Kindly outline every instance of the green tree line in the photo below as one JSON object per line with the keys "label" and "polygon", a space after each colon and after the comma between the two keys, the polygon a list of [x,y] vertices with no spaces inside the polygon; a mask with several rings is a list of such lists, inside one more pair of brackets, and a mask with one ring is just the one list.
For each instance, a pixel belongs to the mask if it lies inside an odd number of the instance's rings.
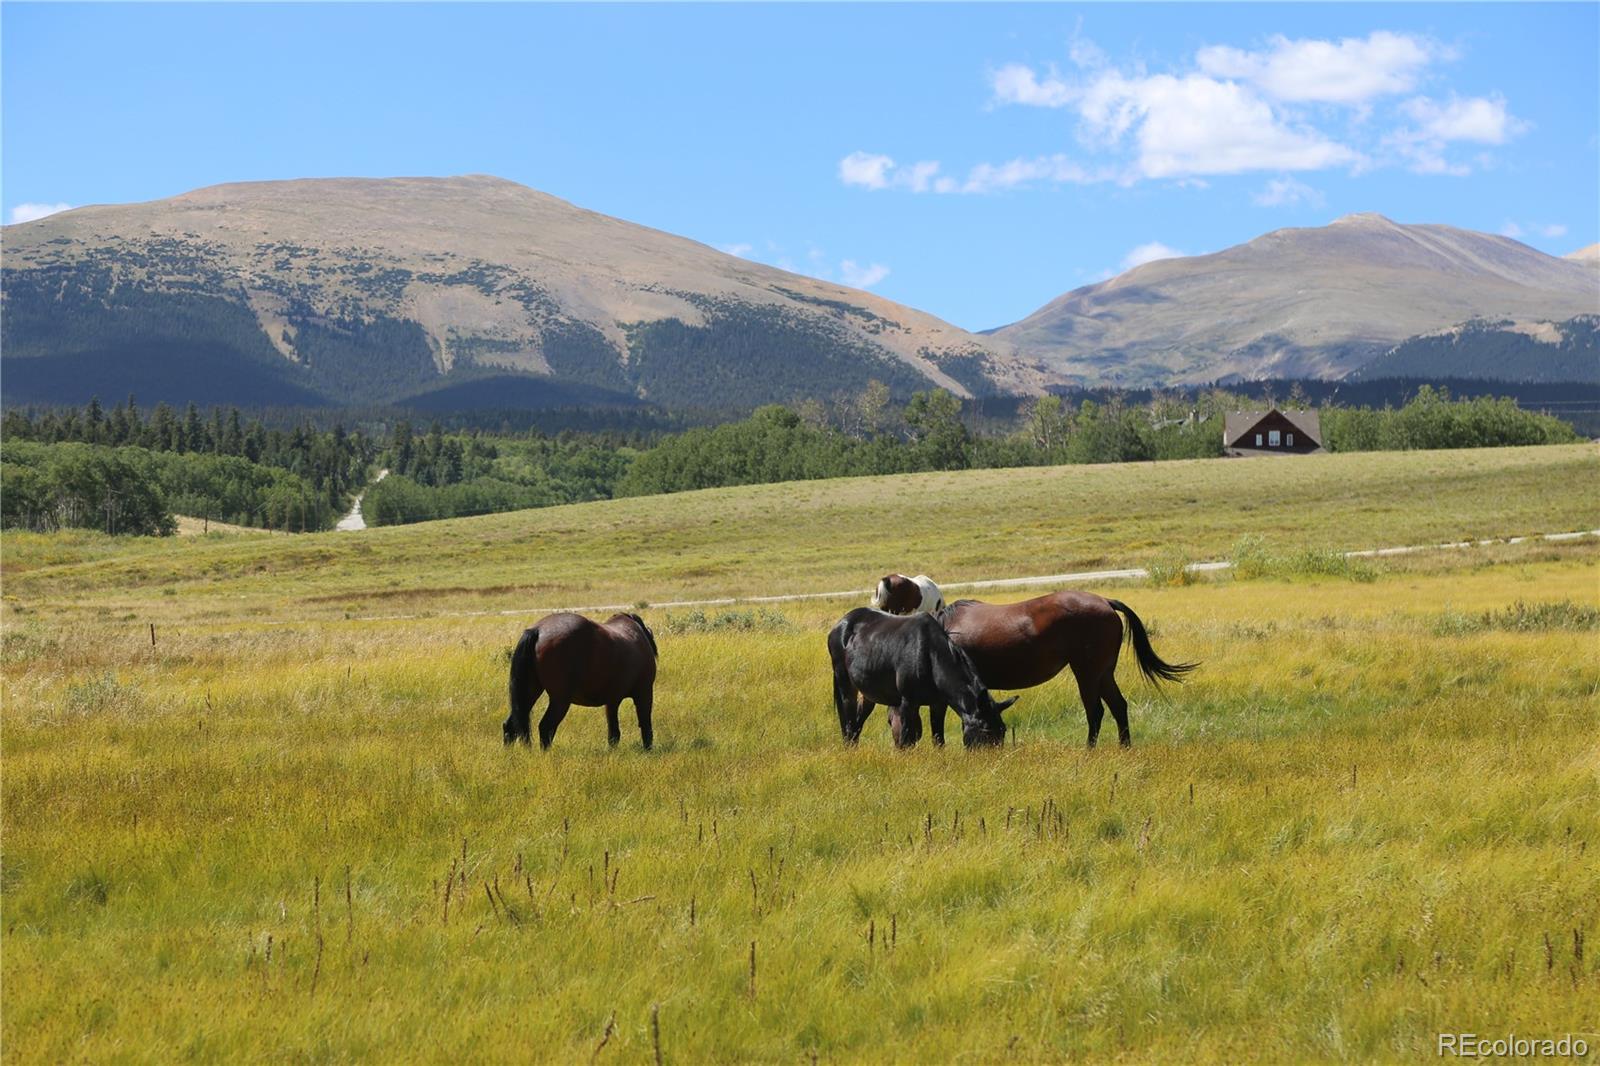
{"label": "green tree line", "polygon": [[[347,432],[341,424],[322,431],[304,421],[284,431],[256,419],[245,420],[238,408],[212,408],[207,417],[191,402],[181,415],[167,404],[158,404],[148,416],[141,412],[131,395],[126,403],[105,411],[97,397],[81,410],[7,411],[0,423],[0,436],[9,441],[28,440],[46,443],[77,442],[118,448],[133,447],[152,452],[235,458],[289,472],[313,487],[325,503],[318,511],[342,509],[351,494],[363,485],[376,448],[362,432]],[[209,517],[221,517],[221,509],[237,512],[239,508],[219,502]],[[181,513],[190,513],[185,504],[174,504]],[[205,510],[192,510],[196,515],[207,515]],[[204,499],[187,493],[197,503]]]}
{"label": "green tree line", "polygon": [[[162,407],[146,419],[130,403],[107,414],[95,403],[79,413],[5,416],[5,524],[41,528],[80,525],[124,531],[159,532],[163,524],[145,512],[197,514],[248,525],[317,530],[331,525],[374,461],[392,474],[368,490],[362,509],[369,524],[389,525],[574,502],[744,484],[925,471],[1215,457],[1221,454],[1224,415],[1265,405],[1221,390],[1157,396],[1135,405],[1117,396],[1072,404],[1057,395],[1029,399],[1010,422],[975,431],[972,412],[946,391],[919,392],[897,407],[887,386],[875,381],[827,406],[816,401],[762,407],[743,420],[666,435],[647,447],[638,437],[575,433],[493,436],[474,431],[446,432],[437,421],[422,435],[402,419],[383,435],[382,447],[362,434],[302,425],[285,432],[216,409],[208,420],[191,406],[181,417]],[[1378,409],[1325,405],[1320,409],[1325,448],[1335,451],[1459,448],[1572,442],[1579,438],[1567,424],[1502,398],[1456,399],[1425,385],[1403,407]],[[1303,406],[1303,396],[1291,393],[1284,407]]]}
{"label": "green tree line", "polygon": [[390,470],[390,476],[372,486],[363,500],[363,517],[371,525],[387,525],[609,498],[636,454],[634,448],[614,437],[564,433],[552,438],[536,433],[522,438],[494,439],[475,434],[446,434],[436,420],[425,435],[417,436],[408,422],[398,422],[378,462]]}
{"label": "green tree line", "polygon": [[175,531],[174,513],[189,514],[237,524],[298,531],[326,530],[340,514],[314,486],[296,474],[238,457],[152,451],[132,444],[119,447],[73,442],[6,441],[0,442],[0,526],[45,531],[67,528],[97,528],[111,534],[165,535]]}

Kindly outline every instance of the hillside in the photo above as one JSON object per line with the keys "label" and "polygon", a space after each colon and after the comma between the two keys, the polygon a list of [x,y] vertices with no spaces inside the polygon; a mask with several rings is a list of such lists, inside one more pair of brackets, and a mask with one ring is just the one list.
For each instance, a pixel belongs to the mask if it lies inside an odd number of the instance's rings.
{"label": "hillside", "polygon": [[1440,225],[1402,225],[1376,214],[1357,214],[1320,228],[1282,229],[1214,254],[1153,261],[1109,280],[1065,294],[1019,322],[993,331],[993,336],[1069,380],[1082,383],[1143,385],[1299,377],[1341,378],[1409,338],[1474,319],[1563,320],[1600,309],[1600,273],[1596,264],[1552,257],[1511,239]]}
{"label": "hillside", "polygon": [[1352,379],[1369,380],[1384,378],[1472,378],[1527,382],[1600,382],[1600,315],[1584,315],[1562,322],[1494,321],[1476,320],[1409,339],[1354,372]]}
{"label": "hillside", "polygon": [[737,258],[689,240],[599,214],[500,178],[325,179],[220,185],[149,203],[81,208],[5,229],[4,348],[7,399],[81,402],[88,394],[241,403],[390,402],[425,393],[435,406],[448,406],[453,389],[477,407],[504,395],[520,405],[650,401],[669,406],[754,404],[856,388],[877,377],[901,393],[936,385],[962,395],[1038,389],[1043,378],[996,346],[933,317],[876,296]]}

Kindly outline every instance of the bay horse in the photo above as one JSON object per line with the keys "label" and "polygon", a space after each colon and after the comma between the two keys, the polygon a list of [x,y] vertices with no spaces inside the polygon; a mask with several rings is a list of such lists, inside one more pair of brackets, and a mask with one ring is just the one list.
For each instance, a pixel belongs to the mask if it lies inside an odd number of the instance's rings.
{"label": "bay horse", "polygon": [[943,744],[942,724],[946,706],[955,706],[963,724],[963,740],[967,747],[1002,743],[1006,728],[1000,713],[1017,698],[997,703],[981,681],[973,665],[933,616],[921,613],[905,617],[890,615],[872,608],[854,608],[828,634],[828,647],[834,675],[834,698],[843,736],[848,745],[857,743],[864,724],[878,702],[889,706],[892,736],[897,749],[914,745],[922,734],[920,708],[925,705],[938,720],[937,742]]}
{"label": "bay horse", "polygon": [[901,615],[922,612],[936,615],[945,605],[941,592],[936,584],[926,575],[911,577],[894,572],[882,578],[876,588],[869,605],[892,614]]}
{"label": "bay horse", "polygon": [[[1088,721],[1088,747],[1095,747],[1106,707],[1114,716],[1121,746],[1131,745],[1127,702],[1117,685],[1115,671],[1124,633],[1119,613],[1127,618],[1128,633],[1140,671],[1154,685],[1163,680],[1181,682],[1198,663],[1167,663],[1154,652],[1142,621],[1125,603],[1090,593],[1067,590],[1013,604],[997,605],[971,600],[955,601],[939,617],[954,643],[971,659],[986,687],[1003,690],[1025,689],[1045,683],[1070,665]],[[937,733],[943,723],[933,724]]]}
{"label": "bay horse", "polygon": [[632,699],[644,749],[650,749],[653,742],[652,711],[658,652],[653,634],[637,614],[620,613],[600,624],[574,612],[551,613],[523,633],[512,654],[509,678],[510,713],[503,725],[504,743],[531,743],[530,717],[533,705],[545,691],[551,698],[538,726],[540,747],[548,749],[571,704],[605,707],[609,744],[615,746],[620,740],[619,712],[622,701]]}

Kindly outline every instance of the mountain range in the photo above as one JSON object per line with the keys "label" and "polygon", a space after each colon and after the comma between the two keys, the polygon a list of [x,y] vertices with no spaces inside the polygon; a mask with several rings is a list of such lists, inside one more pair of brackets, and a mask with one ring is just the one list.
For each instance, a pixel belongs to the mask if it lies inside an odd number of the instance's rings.
{"label": "mountain range", "polygon": [[501,178],[465,178],[319,179],[222,185],[147,203],[85,207],[5,228],[0,343],[6,402],[83,402],[91,394],[248,405],[401,403],[462,408],[651,403],[669,407],[739,407],[856,391],[875,378],[899,394],[937,386],[963,396],[1036,393],[1064,385],[1163,385],[1384,372],[1385,356],[1418,337],[1397,364],[1414,376],[1450,376],[1466,365],[1502,369],[1504,362],[1475,356],[1489,330],[1513,328],[1493,350],[1540,363],[1540,344],[1568,343],[1568,354],[1543,368],[1583,364],[1594,325],[1570,334],[1554,324],[1600,311],[1600,248],[1557,259],[1507,238],[1439,225],[1402,225],[1373,214],[1351,215],[1324,227],[1280,230],[1214,254],[1156,261],[1059,297],[1021,321],[980,335],[869,293],[756,263],[668,233],[601,215]]}
{"label": "mountain range", "polygon": [[1068,292],[1021,321],[993,331],[992,337],[1038,361],[1058,379],[1080,384],[1169,385],[1271,378],[1341,378],[1412,337],[1475,320],[1559,321],[1600,311],[1600,262],[1589,249],[1563,260],[1511,239],[1443,225],[1402,225],[1377,214],[1355,214],[1323,227],[1282,229],[1213,254],[1152,261],[1103,282]]}
{"label": "mountain range", "polygon": [[1047,382],[1041,371],[947,322],[876,296],[732,256],[693,241],[608,217],[500,178],[325,179],[221,185],[150,203],[80,208],[5,229],[3,348],[8,394],[53,393],[90,380],[111,396],[124,384],[143,395],[178,386],[272,396],[275,402],[391,402],[452,389],[465,402],[648,400],[668,406],[745,405],[858,388],[875,377],[901,393],[937,385],[960,395],[1037,391]]}

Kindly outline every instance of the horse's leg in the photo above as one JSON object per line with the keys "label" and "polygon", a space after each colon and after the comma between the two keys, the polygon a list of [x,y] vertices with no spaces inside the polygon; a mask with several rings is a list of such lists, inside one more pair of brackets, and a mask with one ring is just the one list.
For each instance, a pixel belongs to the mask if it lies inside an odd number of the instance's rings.
{"label": "horse's leg", "polygon": [[568,711],[571,704],[565,699],[558,699],[556,694],[552,692],[549,704],[539,723],[539,734],[541,747],[546,749],[550,747],[556,732]]}
{"label": "horse's leg", "polygon": [[913,746],[920,738],[922,731],[920,709],[916,704],[904,700],[897,706],[891,708],[891,730],[896,748],[907,748]]}
{"label": "horse's leg", "polygon": [[847,687],[836,697],[838,714],[842,737],[846,743],[854,743],[859,734],[860,722],[862,717],[860,696],[853,690]]}
{"label": "horse's leg", "polygon": [[861,697],[859,712],[846,735],[846,740],[853,745],[858,742],[862,731],[867,721],[875,709],[876,704]]}
{"label": "horse's leg", "polygon": [[621,738],[619,716],[621,700],[606,704],[605,708],[608,742],[609,746],[614,747],[619,743]]}
{"label": "horse's leg", "polygon": [[1107,671],[1101,681],[1100,688],[1101,697],[1109,708],[1117,725],[1120,745],[1126,747],[1131,746],[1131,737],[1128,714],[1128,705],[1116,682],[1113,667]]}
{"label": "horse's leg", "polygon": [[650,750],[653,744],[652,712],[653,708],[653,691],[648,689],[642,692],[637,693],[632,697],[638,723],[642,745],[645,750]]}
{"label": "horse's leg", "polygon": [[1088,727],[1087,747],[1095,747],[1103,719],[1104,711],[1099,698],[1099,676],[1091,676],[1074,666],[1074,673],[1077,679],[1080,697],[1086,712]]}
{"label": "horse's leg", "polygon": [[933,744],[942,747],[945,743],[944,723],[947,707],[943,704],[932,704],[929,708],[929,725],[932,736]]}

